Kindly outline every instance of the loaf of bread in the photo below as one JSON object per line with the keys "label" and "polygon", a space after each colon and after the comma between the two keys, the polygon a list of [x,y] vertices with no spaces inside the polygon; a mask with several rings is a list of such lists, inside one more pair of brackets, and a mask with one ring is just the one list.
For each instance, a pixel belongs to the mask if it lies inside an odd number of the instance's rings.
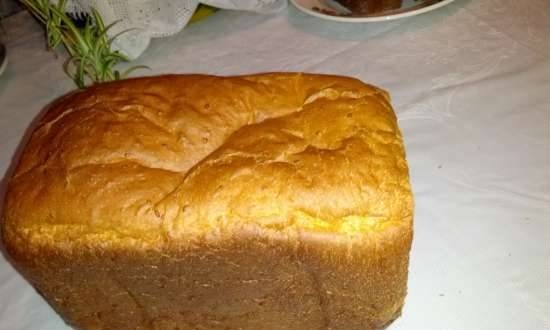
{"label": "loaf of bread", "polygon": [[2,223],[3,240],[14,264],[67,322],[76,329],[285,330],[355,330],[380,329],[400,315],[406,293],[408,261],[412,235],[413,204],[402,138],[386,91],[346,77],[287,73],[230,77],[177,75],[143,78],[98,85],[66,96],[55,102],[37,125],[9,182]]}
{"label": "loaf of bread", "polygon": [[398,9],[402,6],[402,0],[335,0],[339,3],[350,10],[353,14],[364,15],[377,14],[382,13],[386,11]]}

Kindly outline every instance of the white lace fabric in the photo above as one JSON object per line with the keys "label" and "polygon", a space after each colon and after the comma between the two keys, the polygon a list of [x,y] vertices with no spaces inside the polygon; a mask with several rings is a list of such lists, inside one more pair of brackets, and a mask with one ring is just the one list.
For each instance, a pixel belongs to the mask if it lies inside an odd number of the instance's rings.
{"label": "white lace fabric", "polygon": [[267,14],[279,11],[286,7],[288,0],[163,0],[67,0],[67,11],[76,13],[81,12],[89,12],[92,7],[100,13],[106,25],[113,22],[117,22],[109,31],[109,35],[113,36],[125,31],[116,38],[113,43],[114,48],[121,51],[133,59],[138,57],[148,46],[151,38],[162,37],[172,35],[180,31],[186,26],[200,2],[211,6],[224,9],[252,11]]}

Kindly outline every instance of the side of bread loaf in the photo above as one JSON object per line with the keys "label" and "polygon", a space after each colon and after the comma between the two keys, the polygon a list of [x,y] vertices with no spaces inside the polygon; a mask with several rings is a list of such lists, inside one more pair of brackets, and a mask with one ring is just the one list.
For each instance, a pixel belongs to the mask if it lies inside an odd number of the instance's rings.
{"label": "side of bread loaf", "polygon": [[276,73],[240,77],[168,76],[136,79],[97,86],[65,97],[56,102],[37,126],[9,183],[2,228],[4,243],[17,266],[69,324],[79,329],[379,329],[399,315],[406,292],[408,256],[412,238],[412,200],[402,139],[386,92],[348,77]]}

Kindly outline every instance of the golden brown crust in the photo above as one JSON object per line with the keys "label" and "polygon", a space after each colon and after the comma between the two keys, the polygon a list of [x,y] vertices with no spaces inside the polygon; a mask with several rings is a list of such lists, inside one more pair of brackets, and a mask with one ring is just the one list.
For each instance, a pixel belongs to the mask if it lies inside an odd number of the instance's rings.
{"label": "golden brown crust", "polygon": [[[4,216],[3,234],[6,247],[29,278],[71,324],[84,329],[167,329],[176,324],[182,329],[223,329],[236,329],[264,325],[263,329],[376,329],[398,315],[405,294],[408,256],[412,235],[412,201],[402,139],[386,92],[354,79],[334,76],[275,73],[241,77],[169,76],[137,79],[100,85],[64,98],[42,119],[25,150],[9,186]],[[194,281],[203,277],[205,287],[193,289],[177,281],[161,287],[158,279],[176,277]],[[126,300],[115,307],[105,301],[116,292]],[[141,320],[131,326],[127,319],[141,309]],[[146,272],[151,283],[134,279],[138,272]],[[200,303],[184,304],[190,296],[198,297]],[[267,299],[259,312],[257,303],[244,302]],[[83,280],[91,283],[84,289],[75,283]],[[262,276],[270,285],[256,286]],[[235,310],[221,308],[230,302]],[[202,306],[211,306],[210,312],[201,311]],[[182,295],[172,297],[174,289]],[[103,284],[106,293],[97,291]],[[291,307],[302,302],[302,308]]]}

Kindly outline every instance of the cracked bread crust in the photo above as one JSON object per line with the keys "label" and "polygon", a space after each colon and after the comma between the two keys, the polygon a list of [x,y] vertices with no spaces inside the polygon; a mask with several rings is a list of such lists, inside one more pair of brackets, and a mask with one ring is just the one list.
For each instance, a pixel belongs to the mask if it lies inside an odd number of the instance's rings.
{"label": "cracked bread crust", "polygon": [[318,75],[274,73],[240,77],[168,76],[135,79],[96,86],[67,96],[55,103],[35,130],[9,183],[2,234],[7,248],[19,268],[69,324],[79,329],[380,329],[399,314],[406,292],[408,257],[412,236],[412,201],[402,139],[386,92],[351,78]]}

